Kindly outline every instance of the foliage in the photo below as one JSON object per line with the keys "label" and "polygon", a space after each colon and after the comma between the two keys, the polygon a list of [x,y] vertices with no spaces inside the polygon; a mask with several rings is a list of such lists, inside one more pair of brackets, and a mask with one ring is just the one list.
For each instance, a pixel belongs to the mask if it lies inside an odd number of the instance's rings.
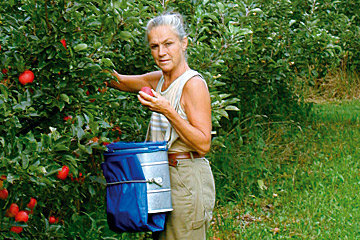
{"label": "foliage", "polygon": [[[13,219],[5,217],[5,210],[14,202],[25,210],[29,197],[35,197],[39,203],[23,231],[25,235],[38,239],[51,237],[60,238],[68,235],[79,238],[87,237],[98,238],[104,231],[94,228],[97,224],[106,222],[104,206],[105,189],[100,164],[103,160],[102,153],[107,143],[114,141],[143,141],[149,114],[139,103],[134,95],[119,92],[109,88],[103,83],[111,79],[111,75],[102,70],[115,69],[123,73],[135,74],[155,69],[149,53],[143,41],[143,24],[152,16],[161,9],[161,5],[145,1],[138,3],[131,1],[43,1],[24,0],[1,2],[1,20],[0,31],[2,82],[0,86],[1,125],[0,150],[1,158],[0,173],[6,177],[3,187],[9,190],[9,196],[5,201],[1,201],[1,233],[5,237],[15,236],[9,230],[11,226],[16,225]],[[36,77],[32,84],[23,85],[18,82],[18,77],[24,70],[31,70]],[[214,115],[214,123],[218,125],[221,114],[225,115],[224,109],[230,103],[224,103],[225,96],[217,95],[216,98],[223,103],[215,108],[220,112]],[[57,179],[56,174],[64,165],[69,166],[71,176],[64,180]],[[60,220],[57,226],[49,225],[48,218],[56,215]],[[85,227],[83,233],[74,230],[77,226]],[[108,233],[101,237],[113,236],[113,233],[105,229]],[[102,209],[102,215],[93,214]],[[211,87],[216,92],[216,85]]]}
{"label": "foliage", "polygon": [[[313,107],[312,116],[303,129],[295,128],[291,125],[280,125],[265,133],[266,137],[262,147],[257,149],[244,146],[240,147],[234,142],[231,149],[225,150],[213,157],[224,166],[226,161],[231,161],[232,168],[213,169],[217,177],[218,195],[221,202],[215,212],[210,236],[215,239],[317,239],[356,239],[360,233],[353,228],[359,225],[357,208],[359,196],[359,160],[360,152],[358,148],[359,131],[354,131],[360,125],[360,100],[352,100],[318,104]],[[233,172],[241,172],[238,176]]]}
{"label": "foliage", "polygon": [[[105,188],[100,166],[105,143],[119,140],[134,141],[142,141],[146,128],[148,112],[135,100],[135,96],[108,89],[104,83],[110,79],[109,75],[101,70],[115,68],[115,64],[125,69],[127,64],[119,64],[142,37],[141,25],[137,17],[144,14],[150,14],[146,7],[126,1],[119,2],[57,1],[10,1],[1,3],[1,24],[0,28],[1,40],[1,69],[8,69],[2,76],[1,99],[0,153],[1,160],[0,173],[8,178],[3,184],[9,191],[9,197],[1,203],[1,233],[5,237],[10,237],[9,228],[15,224],[13,220],[4,216],[6,210],[12,202],[16,202],[24,210],[29,197],[36,197],[39,203],[23,232],[27,236],[38,239],[61,238],[69,234],[81,238],[91,236],[95,239],[104,233],[102,229],[93,229],[100,220],[102,227],[106,221],[104,205]],[[27,69],[32,70],[35,75],[34,83],[23,86],[18,81],[19,74]],[[63,181],[56,178],[56,173],[65,165],[69,166],[72,176]],[[60,219],[58,225],[49,225],[48,219],[52,214]],[[72,231],[77,225],[85,227],[83,235],[79,237],[79,232]],[[140,53],[145,48],[139,48],[136,54],[145,55]],[[61,44],[61,40],[66,40],[66,45]],[[101,215],[93,213],[102,210]],[[108,230],[108,236],[115,235]],[[137,15],[133,15],[134,7]]]}

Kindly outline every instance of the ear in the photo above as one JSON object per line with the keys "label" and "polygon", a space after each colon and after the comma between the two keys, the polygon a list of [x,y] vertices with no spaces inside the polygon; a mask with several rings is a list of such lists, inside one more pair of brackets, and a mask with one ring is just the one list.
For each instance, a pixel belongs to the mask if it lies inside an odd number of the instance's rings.
{"label": "ear", "polygon": [[186,35],[182,40],[182,49],[184,52],[187,48],[188,44],[188,39]]}

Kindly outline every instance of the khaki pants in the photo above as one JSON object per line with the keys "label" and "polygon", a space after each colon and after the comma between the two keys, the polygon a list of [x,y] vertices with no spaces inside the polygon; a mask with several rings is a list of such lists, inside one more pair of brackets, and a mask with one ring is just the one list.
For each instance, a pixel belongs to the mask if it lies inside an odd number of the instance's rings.
{"label": "khaki pants", "polygon": [[199,240],[206,239],[206,232],[209,227],[215,202],[215,187],[213,175],[208,161],[204,158],[196,158],[198,159],[180,160],[177,167],[170,167],[170,176],[171,188],[173,211],[168,214],[166,220],[165,230],[154,234],[154,239],[165,240]]}

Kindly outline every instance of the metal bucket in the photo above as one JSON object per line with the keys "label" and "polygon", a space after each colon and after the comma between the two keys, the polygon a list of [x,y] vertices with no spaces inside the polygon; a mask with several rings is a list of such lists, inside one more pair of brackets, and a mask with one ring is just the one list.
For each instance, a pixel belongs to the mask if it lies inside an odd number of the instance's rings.
{"label": "metal bucket", "polygon": [[[172,211],[170,179],[168,161],[168,155],[166,142],[152,142],[130,143],[119,142],[121,143],[115,143],[108,145],[108,151],[104,153],[105,158],[109,157],[113,159],[117,157],[119,158],[131,155],[136,155],[136,157],[140,163],[144,174],[147,188],[148,213],[158,213]],[[123,198],[127,196],[119,196]]]}

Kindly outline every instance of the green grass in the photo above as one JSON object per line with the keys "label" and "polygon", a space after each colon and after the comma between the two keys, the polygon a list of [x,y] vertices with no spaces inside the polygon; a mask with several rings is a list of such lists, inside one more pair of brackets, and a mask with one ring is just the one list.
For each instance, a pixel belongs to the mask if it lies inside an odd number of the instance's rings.
{"label": "green grass", "polygon": [[210,239],[360,239],[360,108],[360,101],[354,100],[328,103],[314,104],[313,115],[305,126],[279,125],[263,132],[261,138],[251,144],[231,144],[225,149],[211,156],[217,183],[218,202],[214,215],[214,219],[210,235]]}

